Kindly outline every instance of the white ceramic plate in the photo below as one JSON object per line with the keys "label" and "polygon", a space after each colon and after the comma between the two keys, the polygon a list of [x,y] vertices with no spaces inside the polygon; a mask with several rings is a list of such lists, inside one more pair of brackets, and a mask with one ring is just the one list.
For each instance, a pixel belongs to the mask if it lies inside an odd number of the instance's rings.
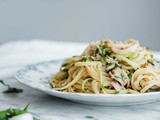
{"label": "white ceramic plate", "polygon": [[70,93],[57,91],[51,88],[50,84],[49,83],[50,80],[52,75],[58,71],[62,62],[62,60],[53,60],[55,61],[51,61],[40,63],[29,65],[23,68],[17,72],[15,76],[19,82],[20,82],[31,87],[39,90],[50,95],[51,95],[62,98],[77,102],[85,104],[99,105],[110,106],[131,105],[142,104],[152,102],[159,100],[160,100],[160,92],[147,93],[141,94],[116,94],[112,95],[102,94],[93,94],[75,93]]}

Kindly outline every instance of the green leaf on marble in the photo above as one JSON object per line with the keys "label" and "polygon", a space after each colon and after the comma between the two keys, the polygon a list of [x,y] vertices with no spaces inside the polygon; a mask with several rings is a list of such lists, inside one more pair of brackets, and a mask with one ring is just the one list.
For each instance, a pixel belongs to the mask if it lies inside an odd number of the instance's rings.
{"label": "green leaf on marble", "polygon": [[[28,112],[28,110],[29,104],[27,105],[26,106],[23,110],[19,109],[14,109],[10,108],[6,110],[2,111],[0,111],[0,120],[10,120],[8,119],[18,115],[23,114]],[[34,117],[33,119],[35,120],[39,120],[39,119]]]}
{"label": "green leaf on marble", "polygon": [[23,90],[18,88],[14,88],[10,87],[7,83],[6,85],[3,80],[0,80],[0,83],[9,88],[5,91],[3,92],[6,93],[22,93],[23,91]]}

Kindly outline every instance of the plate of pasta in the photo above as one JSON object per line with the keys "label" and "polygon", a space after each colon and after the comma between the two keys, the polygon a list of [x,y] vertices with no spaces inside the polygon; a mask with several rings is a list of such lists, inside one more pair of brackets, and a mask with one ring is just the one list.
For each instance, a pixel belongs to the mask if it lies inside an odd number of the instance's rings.
{"label": "plate of pasta", "polygon": [[[156,101],[160,100],[160,68],[159,63],[157,59],[159,55],[159,53],[154,54],[147,48],[141,47],[139,42],[136,40],[131,39],[122,41],[102,40],[95,43],[90,43],[81,55],[75,56],[62,60],[58,60],[48,61],[40,63],[29,65],[23,68],[17,72],[15,76],[19,82],[27,85],[51,95],[66,99],[77,102],[86,104],[99,105],[105,105],[109,106],[116,105],[129,105],[142,104]],[[156,57],[153,56],[156,55]]]}

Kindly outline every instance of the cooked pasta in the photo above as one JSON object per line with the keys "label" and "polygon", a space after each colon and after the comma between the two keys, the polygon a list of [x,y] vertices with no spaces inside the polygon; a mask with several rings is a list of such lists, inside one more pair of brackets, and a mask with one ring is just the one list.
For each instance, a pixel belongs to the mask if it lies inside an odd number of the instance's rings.
{"label": "cooked pasta", "polygon": [[50,83],[53,88],[59,91],[71,92],[80,93],[103,94],[131,94],[151,92],[160,91],[160,70],[157,61],[153,57],[152,53],[148,49],[141,47],[138,41],[130,39],[131,40],[120,41],[102,40],[96,43],[91,43],[85,50],[81,55],[65,59],[60,69],[60,71],[53,76]]}

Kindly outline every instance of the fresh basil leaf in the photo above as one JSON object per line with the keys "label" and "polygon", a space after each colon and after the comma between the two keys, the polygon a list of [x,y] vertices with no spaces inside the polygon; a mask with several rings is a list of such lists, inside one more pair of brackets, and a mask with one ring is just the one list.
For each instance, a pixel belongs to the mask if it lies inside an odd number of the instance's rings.
{"label": "fresh basil leaf", "polygon": [[7,113],[6,111],[0,111],[0,120],[8,120]]}
{"label": "fresh basil leaf", "polygon": [[104,46],[100,45],[98,47],[99,54],[102,55],[103,54]]}
{"label": "fresh basil leaf", "polygon": [[[0,120],[10,120],[8,119],[18,115],[23,114],[28,112],[28,110],[29,104],[27,105],[26,106],[23,110],[19,109],[14,109],[10,108],[6,110],[2,111],[0,111]],[[33,117],[34,120],[40,120],[37,118]]]}
{"label": "fresh basil leaf", "polygon": [[28,111],[29,104],[28,103],[24,109],[22,110],[26,112]]}
{"label": "fresh basil leaf", "polygon": [[27,113],[27,111],[25,111],[18,109],[12,109],[11,108],[12,112],[10,115],[11,117],[22,114]]}

